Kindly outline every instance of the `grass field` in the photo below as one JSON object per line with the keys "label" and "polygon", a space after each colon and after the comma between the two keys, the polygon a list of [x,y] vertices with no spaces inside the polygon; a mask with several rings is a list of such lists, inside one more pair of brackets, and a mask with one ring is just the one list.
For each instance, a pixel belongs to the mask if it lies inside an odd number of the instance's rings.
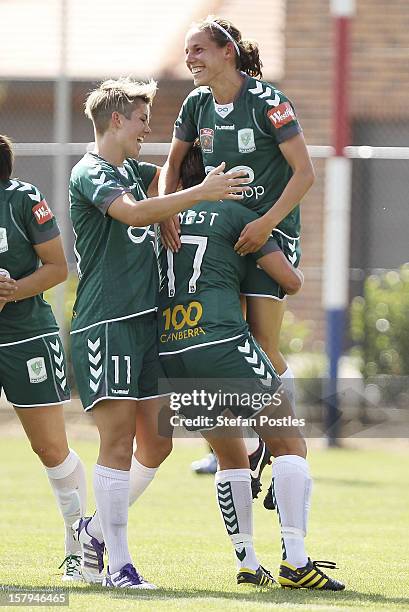
{"label": "grass field", "polygon": [[[130,511],[129,537],[133,556],[140,571],[161,588],[157,592],[113,592],[83,585],[72,587],[70,591],[70,609],[87,611],[140,609],[152,611],[171,610],[306,610],[310,611],[369,610],[409,610],[409,453],[403,450],[381,451],[332,450],[311,452],[310,461],[315,483],[309,533],[307,540],[309,553],[313,558],[336,560],[340,569],[333,574],[347,584],[347,589],[341,593],[281,590],[257,591],[235,585],[235,565],[231,548],[216,506],[212,478],[192,476],[189,467],[191,460],[201,456],[202,447],[178,442],[173,454],[159,472],[153,485]],[[59,564],[63,557],[61,522],[43,470],[24,439],[0,437],[1,487],[0,510],[0,585],[18,585],[29,587],[61,586]],[[255,545],[261,562],[276,574],[280,556],[279,534],[276,514],[267,512],[258,501],[255,505]],[[96,454],[95,441],[77,440],[73,445],[86,461],[89,476]]]}

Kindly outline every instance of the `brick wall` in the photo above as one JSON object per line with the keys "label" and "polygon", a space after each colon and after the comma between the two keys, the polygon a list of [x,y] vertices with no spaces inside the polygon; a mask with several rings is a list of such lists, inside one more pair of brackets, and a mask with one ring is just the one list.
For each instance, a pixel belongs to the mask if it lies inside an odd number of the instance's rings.
{"label": "brick wall", "polygon": [[[395,121],[409,119],[409,13],[406,0],[357,0],[357,13],[353,22],[351,42],[351,64],[350,101],[351,119],[369,119]],[[287,0],[285,36],[285,77],[278,85],[294,102],[308,144],[316,145],[332,144],[331,124],[333,52],[333,32],[328,0]],[[301,296],[288,299],[288,305],[300,319],[312,319],[315,323],[315,338],[319,340],[324,338],[324,315],[321,305],[321,273],[323,262],[323,205],[325,164],[323,160],[315,160],[316,182],[302,203],[302,221],[303,225],[302,244],[303,253],[302,266],[306,271],[306,281]],[[6,94],[6,102],[2,93],[3,131],[8,131],[13,109],[19,109],[19,121],[10,124],[10,134],[17,140],[43,140],[44,136],[36,119],[40,107],[48,118],[48,129],[52,124],[52,85],[20,85]],[[149,141],[168,141],[171,136],[173,123],[183,99],[193,86],[190,80],[181,80],[159,79],[159,90],[154,104],[151,124],[153,132]],[[82,116],[83,99],[91,84],[76,83],[73,94],[73,141],[90,141],[92,134],[88,121]],[[266,10],[264,0],[260,1],[260,15]],[[253,13],[257,11],[258,1],[252,3]],[[243,27],[243,33],[249,37],[253,34]],[[242,22],[242,14],[236,23]],[[268,65],[268,57],[263,62]]]}

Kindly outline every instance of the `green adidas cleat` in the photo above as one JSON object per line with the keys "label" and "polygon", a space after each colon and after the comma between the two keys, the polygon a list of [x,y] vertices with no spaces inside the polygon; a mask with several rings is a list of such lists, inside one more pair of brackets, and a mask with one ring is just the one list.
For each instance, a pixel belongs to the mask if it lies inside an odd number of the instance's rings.
{"label": "green adidas cleat", "polygon": [[298,568],[295,567],[285,561],[281,562],[278,581],[282,588],[302,588],[324,590],[339,591],[345,589],[344,584],[326,575],[319,567],[324,567],[330,569],[337,569],[336,564],[330,561],[312,561],[308,557],[308,562],[304,567]]}
{"label": "green adidas cleat", "polygon": [[270,572],[261,566],[256,570],[252,570],[247,568],[243,568],[238,572],[237,577],[237,584],[241,585],[246,584],[254,586],[267,587],[271,587],[277,585],[277,583],[273,577]]}

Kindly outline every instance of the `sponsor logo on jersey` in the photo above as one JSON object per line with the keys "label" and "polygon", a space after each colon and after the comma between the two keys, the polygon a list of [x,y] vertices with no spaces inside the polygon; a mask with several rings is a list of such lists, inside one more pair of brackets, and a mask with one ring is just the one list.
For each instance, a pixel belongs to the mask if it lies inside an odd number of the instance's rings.
{"label": "sponsor logo on jersey", "polygon": [[235,126],[234,124],[222,125],[218,125],[216,124],[215,126],[216,130],[231,130],[231,131],[235,130]]}
{"label": "sponsor logo on jersey", "polygon": [[232,103],[222,105],[215,103],[215,110],[217,114],[223,118],[224,118],[234,110],[234,104]]}
{"label": "sponsor logo on jersey", "polygon": [[200,142],[202,151],[206,153],[213,153],[214,131],[213,129],[207,128],[203,128],[201,129],[200,130]]}
{"label": "sponsor logo on jersey", "polygon": [[135,244],[139,244],[143,243],[146,238],[155,237],[155,232],[151,229],[151,225],[144,227],[139,227],[129,226],[127,232],[129,239]]}
{"label": "sponsor logo on jersey", "polygon": [[238,144],[239,152],[244,153],[248,153],[252,152],[256,150],[253,128],[245,128],[238,131]]}
{"label": "sponsor logo on jersey", "polygon": [[43,198],[43,200],[33,207],[32,211],[38,224],[41,225],[53,218],[54,215],[48,206],[47,202]]}
{"label": "sponsor logo on jersey", "polygon": [[268,111],[267,115],[273,124],[275,128],[280,128],[292,121],[296,120],[295,114],[289,102],[285,102],[274,108]]}
{"label": "sponsor logo on jersey", "polygon": [[111,388],[111,393],[115,395],[128,395],[130,391],[129,389],[117,389]]}
{"label": "sponsor logo on jersey", "polygon": [[160,337],[160,343],[166,343],[172,341],[179,341],[197,337],[202,334],[206,335],[205,329],[198,325],[203,315],[203,305],[199,302],[193,301],[186,307],[181,304],[166,309],[161,313],[165,320],[164,332]]}
{"label": "sponsor logo on jersey", "polygon": [[0,253],[6,252],[8,249],[7,231],[6,228],[1,228],[0,226]]}
{"label": "sponsor logo on jersey", "polygon": [[[232,168],[227,172],[235,172],[244,171],[248,174],[248,178],[242,176],[242,183],[250,186],[250,189],[244,191],[244,197],[247,198],[253,198],[253,197],[257,200],[263,197],[265,193],[265,189],[263,185],[251,185],[255,180],[255,175],[254,171],[251,167],[244,165],[240,165]],[[216,167],[213,166],[206,166],[205,169],[206,175]]]}
{"label": "sponsor logo on jersey", "polygon": [[27,365],[30,382],[35,384],[40,383],[47,380],[47,373],[44,358],[42,357],[36,357],[27,361]]}

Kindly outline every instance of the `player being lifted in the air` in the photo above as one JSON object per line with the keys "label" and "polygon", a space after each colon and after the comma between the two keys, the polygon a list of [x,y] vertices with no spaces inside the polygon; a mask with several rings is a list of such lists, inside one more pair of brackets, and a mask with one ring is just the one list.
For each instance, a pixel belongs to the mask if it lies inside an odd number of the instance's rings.
{"label": "player being lifted in the air", "polygon": [[[300,214],[298,204],[313,183],[314,172],[294,107],[285,94],[269,83],[262,80],[262,66],[257,43],[243,38],[239,29],[227,20],[214,17],[209,17],[191,26],[185,38],[185,61],[196,87],[185,100],[176,121],[170,153],[161,175],[160,188],[165,194],[177,189],[181,163],[196,137],[200,138],[204,165],[207,172],[225,159],[228,169],[245,168],[250,188],[245,195],[244,203],[260,217],[245,226],[234,248],[240,253],[256,252],[272,233],[291,265],[298,266],[300,258]],[[246,296],[247,320],[254,336],[267,354],[287,389],[294,405],[293,373],[279,350],[279,335],[285,307],[285,291],[253,263],[241,286],[241,293]],[[177,220],[169,220],[160,225],[165,246],[177,251],[181,246],[177,231]]]}

